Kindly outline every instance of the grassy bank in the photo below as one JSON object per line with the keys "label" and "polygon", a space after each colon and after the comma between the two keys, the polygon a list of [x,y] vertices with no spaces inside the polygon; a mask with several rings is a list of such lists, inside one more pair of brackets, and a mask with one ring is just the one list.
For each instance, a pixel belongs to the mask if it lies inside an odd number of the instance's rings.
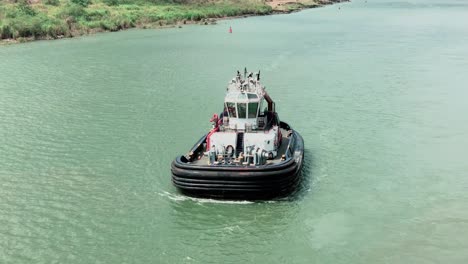
{"label": "grassy bank", "polygon": [[[261,15],[270,14],[277,8],[264,0],[0,0],[0,39],[4,42],[19,42],[38,39],[52,39],[76,36],[104,31],[115,31],[135,27],[145,28],[172,25],[179,23],[187,23],[200,22],[205,24],[212,23],[212,18],[219,18],[246,15]],[[301,8],[301,5],[291,5],[285,8],[282,4],[283,10],[277,7],[278,11],[292,11]],[[305,0],[315,5],[320,0]]]}

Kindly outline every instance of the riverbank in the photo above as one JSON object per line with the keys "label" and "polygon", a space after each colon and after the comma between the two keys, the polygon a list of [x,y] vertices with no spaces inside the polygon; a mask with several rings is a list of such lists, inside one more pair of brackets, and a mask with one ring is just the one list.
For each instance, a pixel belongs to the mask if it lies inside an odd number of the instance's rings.
{"label": "riverbank", "polygon": [[193,23],[208,24],[215,24],[217,19],[253,15],[266,15],[278,13],[288,13],[305,9],[346,1],[340,0],[211,0],[163,0],[159,1],[149,0],[11,0],[0,2],[0,44],[8,44],[35,40],[56,39],[79,36],[98,32],[115,31],[131,28],[153,28],[173,26]]}

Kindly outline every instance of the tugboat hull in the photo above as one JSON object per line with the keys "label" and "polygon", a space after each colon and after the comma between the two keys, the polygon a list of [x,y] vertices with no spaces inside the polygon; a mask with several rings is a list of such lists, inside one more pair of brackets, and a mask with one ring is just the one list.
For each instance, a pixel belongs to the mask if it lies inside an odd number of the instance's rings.
{"label": "tugboat hull", "polygon": [[[187,195],[198,197],[233,199],[267,199],[284,196],[289,194],[295,189],[299,182],[303,160],[304,148],[304,143],[302,138],[297,132],[293,130],[290,136],[291,140],[285,155],[286,157],[284,161],[257,166],[238,166],[220,165],[216,166],[208,165],[193,164],[188,161],[184,155],[176,158],[171,165],[172,175],[172,182],[181,192]],[[191,151],[196,154],[202,146],[202,143],[207,139],[204,135]],[[282,122],[285,126],[289,127],[288,125]]]}

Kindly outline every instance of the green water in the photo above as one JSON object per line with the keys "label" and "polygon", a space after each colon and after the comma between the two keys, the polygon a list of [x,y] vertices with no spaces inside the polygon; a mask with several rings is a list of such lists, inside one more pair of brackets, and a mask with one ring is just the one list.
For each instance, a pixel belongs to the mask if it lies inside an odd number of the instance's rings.
{"label": "green water", "polygon": [[[355,0],[351,3],[291,14],[222,21],[217,26],[187,26],[180,29],[136,30],[55,41],[47,41],[0,47],[0,263],[433,263],[468,263],[468,2],[452,0],[411,0],[399,1]],[[261,69],[263,81],[277,105],[280,116],[303,135],[306,145],[304,180],[298,195],[290,199],[265,203],[229,202],[187,198],[177,193],[170,181],[170,162],[176,155],[184,153],[210,126],[209,117],[220,110],[226,84],[244,65],[253,70]],[[234,34],[227,34],[230,25]]]}

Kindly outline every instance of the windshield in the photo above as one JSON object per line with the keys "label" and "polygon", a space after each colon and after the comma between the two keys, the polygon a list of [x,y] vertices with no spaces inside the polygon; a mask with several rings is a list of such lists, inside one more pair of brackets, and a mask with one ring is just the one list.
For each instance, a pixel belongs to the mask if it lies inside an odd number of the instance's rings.
{"label": "windshield", "polygon": [[227,109],[229,113],[229,116],[232,118],[237,118],[236,108],[235,103],[231,102],[227,102],[226,105]]}
{"label": "windshield", "polygon": [[246,103],[239,103],[237,104],[238,108],[239,118],[246,118],[246,112],[247,108]]}
{"label": "windshield", "polygon": [[248,108],[248,118],[256,118],[257,116],[257,112],[259,103],[257,102],[252,102],[254,103],[249,103]]}

